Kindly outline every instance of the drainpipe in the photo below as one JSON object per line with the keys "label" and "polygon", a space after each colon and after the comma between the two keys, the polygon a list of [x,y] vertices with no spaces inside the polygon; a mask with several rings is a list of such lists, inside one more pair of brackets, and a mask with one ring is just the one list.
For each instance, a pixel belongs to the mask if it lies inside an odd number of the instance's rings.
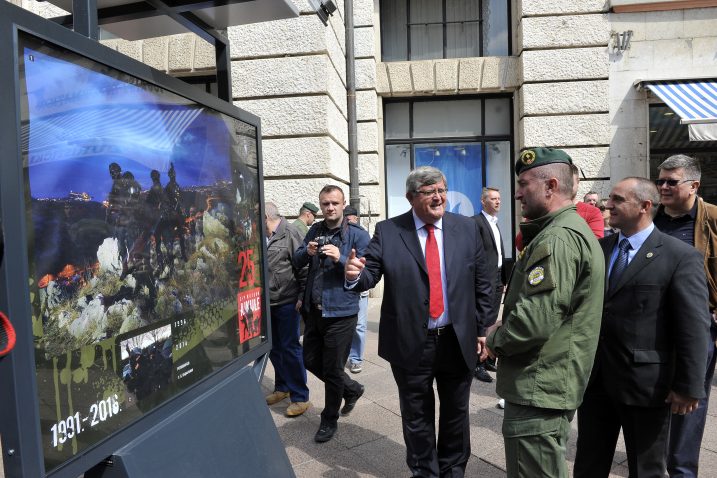
{"label": "drainpipe", "polygon": [[344,0],[345,41],[346,49],[346,79],[347,101],[348,141],[349,165],[349,177],[350,181],[349,196],[349,203],[360,213],[359,177],[358,162],[357,135],[356,99],[355,70],[354,29],[353,0]]}

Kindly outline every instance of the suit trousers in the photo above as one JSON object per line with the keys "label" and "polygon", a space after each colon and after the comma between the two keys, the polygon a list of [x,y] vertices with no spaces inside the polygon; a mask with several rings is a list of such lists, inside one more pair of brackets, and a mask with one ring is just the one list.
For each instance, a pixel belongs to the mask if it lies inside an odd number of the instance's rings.
{"label": "suit trousers", "polygon": [[325,406],[321,414],[322,422],[335,425],[338,420],[342,399],[358,395],[361,391],[361,385],[349,377],[344,370],[357,320],[356,315],[346,317],[330,318],[322,317],[321,311],[312,307],[307,317],[303,346],[304,350],[303,354],[305,367],[325,384]]}
{"label": "suit trousers", "polygon": [[705,397],[699,400],[698,409],[691,413],[684,415],[673,414],[671,418],[667,462],[668,473],[671,478],[682,477],[688,477],[693,478],[698,476],[699,455],[706,421],[710,392],[715,369],[715,361],[717,357],[715,343],[715,329],[714,325],[711,329],[711,337],[708,344],[707,369],[705,380]]}
{"label": "suit trousers", "polygon": [[[407,464],[413,477],[432,478],[452,478],[463,477],[470,454],[470,434],[468,405],[472,375],[462,356],[457,338],[452,327],[448,326],[441,335],[427,335],[421,358],[416,368],[408,370],[392,365],[392,371],[398,387],[404,439],[407,450]],[[436,381],[440,407],[438,439],[436,444],[434,380]]]}
{"label": "suit trousers", "polygon": [[630,478],[651,478],[664,476],[666,469],[666,453],[671,411],[669,405],[652,407],[634,406],[619,403],[610,398],[601,384],[592,383],[589,387],[578,410],[578,437],[574,471],[574,478],[604,478],[609,475],[620,430],[622,428],[627,453],[629,473]]}
{"label": "suit trousers", "polygon": [[309,391],[307,385],[307,376],[302,357],[302,348],[299,341],[300,325],[299,313],[295,309],[295,303],[289,303],[271,307],[272,347],[269,357],[275,370],[275,391],[289,392],[291,402],[305,402],[309,400]]}

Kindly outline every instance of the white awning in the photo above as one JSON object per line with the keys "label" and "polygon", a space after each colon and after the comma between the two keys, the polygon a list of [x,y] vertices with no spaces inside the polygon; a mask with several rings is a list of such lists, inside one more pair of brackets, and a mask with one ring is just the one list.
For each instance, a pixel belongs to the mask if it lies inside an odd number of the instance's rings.
{"label": "white awning", "polygon": [[688,125],[689,131],[689,137],[690,141],[717,141],[717,123],[712,123],[708,124],[692,124]]}

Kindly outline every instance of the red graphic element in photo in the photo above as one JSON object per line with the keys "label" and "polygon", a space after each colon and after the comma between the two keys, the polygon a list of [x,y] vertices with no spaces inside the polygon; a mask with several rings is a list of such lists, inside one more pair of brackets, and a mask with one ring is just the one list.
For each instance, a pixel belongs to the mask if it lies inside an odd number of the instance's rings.
{"label": "red graphic element in photo", "polygon": [[261,318],[262,314],[261,303],[261,288],[256,288],[242,292],[237,295],[238,311],[238,316],[239,342],[242,343],[261,334]]}

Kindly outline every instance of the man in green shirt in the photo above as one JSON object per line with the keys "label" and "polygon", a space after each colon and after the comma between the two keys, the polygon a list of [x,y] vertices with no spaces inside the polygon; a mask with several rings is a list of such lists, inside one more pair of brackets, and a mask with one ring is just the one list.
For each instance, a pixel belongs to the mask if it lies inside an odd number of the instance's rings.
{"label": "man in green shirt", "polygon": [[292,223],[301,233],[303,238],[305,237],[310,227],[314,222],[319,209],[316,205],[310,202],[305,202],[300,209],[298,218]]}
{"label": "man in green shirt", "polygon": [[517,258],[506,293],[502,321],[490,330],[483,358],[488,355],[498,357],[497,392],[505,401],[503,430],[508,478],[534,476],[568,477],[565,453],[570,423],[582,399],[590,374],[597,345],[601,321],[604,289],[604,258],[596,238],[585,222],[577,213],[571,199],[573,179],[570,166],[573,160],[563,151],[549,148],[533,148],[522,152],[515,168],[518,180],[515,198],[521,202],[523,215],[528,221],[520,225],[523,237],[524,249]]}

